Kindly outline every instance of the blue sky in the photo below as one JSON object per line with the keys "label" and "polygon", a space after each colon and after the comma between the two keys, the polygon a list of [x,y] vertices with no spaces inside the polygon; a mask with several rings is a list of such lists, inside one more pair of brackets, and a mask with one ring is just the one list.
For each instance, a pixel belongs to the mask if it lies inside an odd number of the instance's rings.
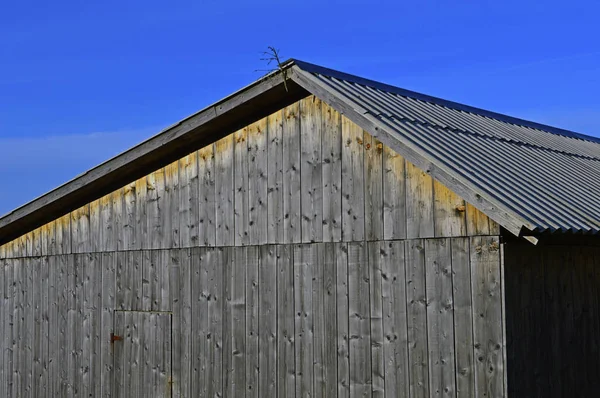
{"label": "blue sky", "polygon": [[67,0],[47,3],[36,0],[28,2],[3,2],[0,6],[0,177],[0,211],[1,215],[40,195],[260,77],[260,52],[270,45],[280,48],[283,58],[293,57],[432,95],[600,137],[600,44],[597,17],[600,7],[594,2],[457,1],[363,2],[352,1],[252,2],[221,1],[159,2],[154,0],[86,2]]}

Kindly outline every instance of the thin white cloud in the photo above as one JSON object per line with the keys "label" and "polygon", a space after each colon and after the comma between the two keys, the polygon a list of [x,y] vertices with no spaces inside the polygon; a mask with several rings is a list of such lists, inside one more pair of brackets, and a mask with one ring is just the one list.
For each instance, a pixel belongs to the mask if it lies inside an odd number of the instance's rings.
{"label": "thin white cloud", "polygon": [[158,132],[161,128],[142,129],[125,131],[62,135],[45,137],[14,137],[0,138],[0,177],[3,182],[3,187],[0,191],[0,215],[8,212],[19,206],[36,198],[95,166],[143,141]]}

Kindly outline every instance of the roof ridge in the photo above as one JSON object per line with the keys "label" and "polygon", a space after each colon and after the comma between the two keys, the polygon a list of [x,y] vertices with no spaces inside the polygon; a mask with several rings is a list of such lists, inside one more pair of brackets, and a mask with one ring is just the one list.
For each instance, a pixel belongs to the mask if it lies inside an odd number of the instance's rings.
{"label": "roof ridge", "polygon": [[402,96],[424,101],[449,108],[475,114],[511,124],[536,129],[548,133],[595,143],[600,144],[600,137],[596,137],[523,119],[448,100],[420,93],[384,83],[328,68],[296,59],[290,59],[281,64],[283,68],[287,68],[293,65],[296,65],[306,72],[320,74],[335,78],[370,87]]}

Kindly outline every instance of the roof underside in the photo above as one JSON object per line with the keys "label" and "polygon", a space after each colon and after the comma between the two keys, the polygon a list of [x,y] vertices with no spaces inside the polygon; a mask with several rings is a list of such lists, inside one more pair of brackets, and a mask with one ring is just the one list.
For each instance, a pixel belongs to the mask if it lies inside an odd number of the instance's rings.
{"label": "roof underside", "polygon": [[152,171],[311,93],[319,97],[388,145],[447,185],[514,234],[536,234],[559,231],[597,234],[600,230],[600,139],[515,118],[424,95],[291,59],[284,65],[285,77],[279,72],[267,76],[226,98],[185,119],[146,141],[80,176],[68,183],[0,218],[0,245],[30,231],[110,192]]}

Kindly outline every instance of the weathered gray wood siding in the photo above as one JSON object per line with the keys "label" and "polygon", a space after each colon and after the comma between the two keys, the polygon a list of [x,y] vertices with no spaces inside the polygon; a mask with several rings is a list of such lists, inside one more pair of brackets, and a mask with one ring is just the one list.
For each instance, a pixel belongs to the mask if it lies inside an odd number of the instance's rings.
{"label": "weathered gray wood siding", "polygon": [[598,339],[600,332],[600,239],[591,244],[583,243],[586,237],[578,237],[579,242],[573,241],[571,245],[557,244],[532,246],[513,242],[507,242],[505,261],[508,384],[509,396],[520,397],[588,397],[597,396],[600,389],[600,343]]}
{"label": "weathered gray wood siding", "polygon": [[[498,225],[469,204],[315,97],[308,97],[87,205],[0,248],[0,287],[2,330],[0,368],[2,396],[136,396],[265,396],[500,397],[505,395],[504,341],[501,256]],[[111,332],[122,338],[111,342]]]}

